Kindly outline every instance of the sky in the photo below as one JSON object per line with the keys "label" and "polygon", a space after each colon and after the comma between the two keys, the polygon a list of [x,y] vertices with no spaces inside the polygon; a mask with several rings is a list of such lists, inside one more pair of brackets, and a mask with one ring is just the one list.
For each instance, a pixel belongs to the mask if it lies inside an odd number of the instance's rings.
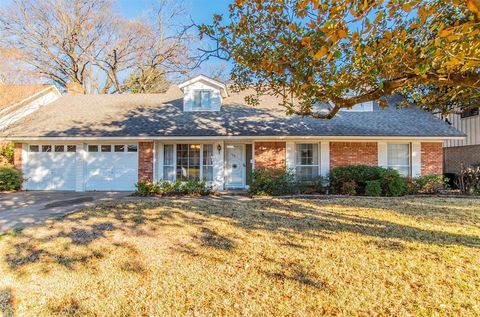
{"label": "sky", "polygon": [[[183,4],[185,7],[187,18],[192,19],[195,23],[200,24],[204,23],[207,24],[212,22],[212,18],[214,14],[219,14],[228,15],[228,6],[233,0],[172,0]],[[128,18],[136,18],[140,17],[148,11],[157,0],[116,0],[116,4],[120,13]],[[211,59],[201,65],[200,69],[196,70],[192,75],[200,74],[201,73],[208,76],[212,69],[218,69],[224,66],[225,68],[225,76],[228,76],[228,71],[232,65],[218,59]],[[183,23],[190,23],[189,19]]]}

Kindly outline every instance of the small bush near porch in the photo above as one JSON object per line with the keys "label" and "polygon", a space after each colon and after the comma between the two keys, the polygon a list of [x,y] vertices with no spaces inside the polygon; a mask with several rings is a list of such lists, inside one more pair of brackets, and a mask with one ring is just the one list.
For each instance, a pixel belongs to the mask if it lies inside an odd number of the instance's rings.
{"label": "small bush near porch", "polygon": [[312,200],[251,199],[243,198],[233,200],[211,199],[142,199],[120,203],[107,203],[40,226],[9,234],[0,238],[0,312],[22,316],[267,316],[317,316],[321,315],[402,316],[480,316],[480,205],[478,200],[427,198],[360,198]]}

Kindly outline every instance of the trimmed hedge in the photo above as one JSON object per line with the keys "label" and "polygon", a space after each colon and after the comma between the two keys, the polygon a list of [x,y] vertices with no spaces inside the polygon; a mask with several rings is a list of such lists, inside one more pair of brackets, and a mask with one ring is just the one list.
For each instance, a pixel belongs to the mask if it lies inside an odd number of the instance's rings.
{"label": "trimmed hedge", "polygon": [[[387,169],[382,167],[378,167],[362,165],[350,165],[343,167],[339,167],[332,169],[329,179],[330,179],[330,190],[333,194],[356,195],[378,195],[378,183],[373,184],[370,182],[377,181],[380,185],[381,191],[380,196],[390,196],[394,197],[404,195],[407,190],[407,184],[405,179],[395,169]],[[368,193],[367,190],[367,184],[368,186]]]}
{"label": "trimmed hedge", "polygon": [[14,168],[10,167],[0,167],[0,191],[7,191],[18,190],[21,188],[23,181],[23,177],[21,172]]}
{"label": "trimmed hedge", "polygon": [[184,195],[195,196],[206,196],[212,194],[213,192],[212,188],[208,186],[205,181],[196,181],[192,180],[181,182],[183,181],[177,180],[172,182],[164,181],[160,181],[155,183],[146,181],[148,182],[143,181],[136,184],[136,195],[145,197],[152,196],[180,196]]}
{"label": "trimmed hedge", "polygon": [[266,196],[276,196],[285,195],[302,194],[325,193],[326,191],[323,178],[319,177],[310,181],[302,181],[296,180],[294,173],[290,170],[276,169],[258,169],[251,173],[249,192],[251,195]]}

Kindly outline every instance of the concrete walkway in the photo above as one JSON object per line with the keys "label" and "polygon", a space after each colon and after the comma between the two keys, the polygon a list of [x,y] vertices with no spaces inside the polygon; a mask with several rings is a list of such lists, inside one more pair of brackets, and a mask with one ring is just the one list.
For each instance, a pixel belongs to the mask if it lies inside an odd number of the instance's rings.
{"label": "concrete walkway", "polygon": [[132,193],[120,192],[113,192],[109,193],[101,192],[89,192],[85,193],[65,192],[36,192],[0,193],[0,234],[13,229],[25,227],[31,225],[40,224],[49,219],[60,217],[79,209],[90,206],[97,202],[124,198],[129,196]]}

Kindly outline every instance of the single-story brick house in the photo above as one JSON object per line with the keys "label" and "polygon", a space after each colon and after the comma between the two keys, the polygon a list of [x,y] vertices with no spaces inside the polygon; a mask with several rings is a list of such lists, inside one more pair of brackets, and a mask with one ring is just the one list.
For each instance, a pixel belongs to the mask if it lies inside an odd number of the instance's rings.
{"label": "single-story brick house", "polygon": [[63,190],[82,191],[133,190],[135,182],[142,180],[204,179],[217,189],[247,187],[249,183],[249,171],[259,168],[291,168],[299,178],[306,179],[328,174],[331,168],[349,164],[363,164],[396,168],[404,175],[442,174],[443,165],[442,143],[446,140],[464,138],[463,134],[436,117],[419,109],[396,109],[392,99],[392,106],[381,111],[376,103],[365,103],[341,112],[332,120],[321,120],[287,115],[274,97],[265,97],[257,107],[245,106],[244,97],[247,93],[230,94],[225,84],[203,76],[199,76],[161,94],[101,95],[67,95],[44,107],[4,132],[3,136],[16,143],[15,162],[27,179],[23,187],[28,190]]}

